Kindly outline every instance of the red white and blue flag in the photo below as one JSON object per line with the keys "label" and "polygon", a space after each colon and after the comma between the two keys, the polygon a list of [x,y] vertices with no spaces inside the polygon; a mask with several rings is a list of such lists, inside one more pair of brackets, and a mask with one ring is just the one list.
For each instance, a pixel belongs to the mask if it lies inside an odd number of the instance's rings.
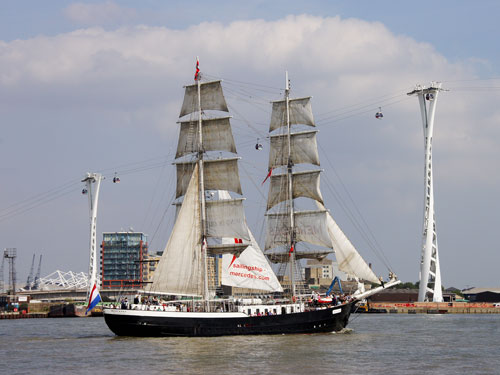
{"label": "red white and blue flag", "polygon": [[91,292],[89,297],[89,301],[85,315],[86,314],[87,315],[89,311],[91,311],[100,301],[101,303],[101,298],[98,290],[96,284],[94,284],[94,285]]}

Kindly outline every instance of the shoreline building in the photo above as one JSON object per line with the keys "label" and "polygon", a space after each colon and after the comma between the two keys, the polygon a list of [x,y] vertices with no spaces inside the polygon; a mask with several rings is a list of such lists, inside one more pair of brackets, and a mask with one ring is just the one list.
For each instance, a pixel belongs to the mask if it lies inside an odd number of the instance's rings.
{"label": "shoreline building", "polygon": [[145,272],[143,276],[143,281],[151,283],[153,279],[153,275],[156,269],[161,258],[161,256],[162,252],[157,252],[155,255],[151,254],[146,257],[145,262]]}
{"label": "shoreline building", "polygon": [[222,275],[221,271],[222,265],[222,255],[216,255],[207,257],[207,263],[208,277],[209,289],[215,291],[220,288],[221,288],[222,284]]}
{"label": "shoreline building", "polygon": [[310,286],[329,286],[335,276],[339,277],[339,278],[343,283],[349,281],[349,276],[345,273],[339,270],[337,262],[327,258],[321,260],[313,259],[308,259],[304,269],[305,282]]}
{"label": "shoreline building", "polygon": [[148,252],[147,236],[143,233],[139,232],[115,232],[111,233],[103,233],[103,239],[101,247],[101,289],[132,289],[143,288],[143,283],[148,281],[148,266],[146,261]]}

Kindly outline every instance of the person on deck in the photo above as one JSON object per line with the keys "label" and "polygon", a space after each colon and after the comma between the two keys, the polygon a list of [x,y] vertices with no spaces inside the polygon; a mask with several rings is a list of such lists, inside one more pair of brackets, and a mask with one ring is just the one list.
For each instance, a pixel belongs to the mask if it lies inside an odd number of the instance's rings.
{"label": "person on deck", "polygon": [[318,295],[314,290],[313,292],[313,305],[316,305],[314,306],[318,305],[319,296]]}

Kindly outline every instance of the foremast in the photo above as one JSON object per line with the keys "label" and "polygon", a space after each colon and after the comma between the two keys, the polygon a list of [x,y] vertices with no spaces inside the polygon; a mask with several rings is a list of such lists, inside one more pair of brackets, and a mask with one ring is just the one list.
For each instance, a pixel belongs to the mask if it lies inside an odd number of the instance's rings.
{"label": "foremast", "polygon": [[201,239],[200,237],[203,262],[203,299],[206,311],[210,311],[209,298],[208,276],[208,272],[206,230],[206,208],[204,184],[204,160],[203,139],[202,118],[201,95],[201,76],[199,70],[199,60],[197,56],[195,79],[197,86],[198,112],[198,151],[197,155],[198,159],[199,177],[199,187],[201,219]]}
{"label": "foremast", "polygon": [[286,113],[287,143],[288,147],[287,148],[288,153],[287,158],[287,169],[288,191],[289,203],[287,206],[289,207],[290,227],[290,248],[289,253],[290,273],[290,277],[292,298],[295,298],[296,294],[295,275],[294,276],[295,266],[295,225],[294,210],[293,189],[293,162],[291,154],[291,133],[289,97],[290,85],[289,87],[288,71],[286,71],[285,78],[286,82],[285,91]]}
{"label": "foremast", "polygon": [[[220,80],[201,82],[197,61],[197,70],[194,84],[185,86],[185,92],[178,123],[180,127],[178,145],[174,164],[176,168],[176,220],[167,244],[153,276],[153,281],[149,289],[150,293],[171,295],[201,297],[204,311],[211,311],[210,299],[218,282],[214,273],[216,264],[222,255],[227,254],[238,256],[250,245],[251,240],[244,213],[243,204],[244,198],[216,198],[216,191],[225,191],[242,195],[238,169],[238,157],[224,155],[225,153],[236,154],[236,149],[230,123],[230,116],[221,116],[219,112],[228,112],[228,108],[224,97]],[[223,241],[229,238],[234,239],[232,244]]]}

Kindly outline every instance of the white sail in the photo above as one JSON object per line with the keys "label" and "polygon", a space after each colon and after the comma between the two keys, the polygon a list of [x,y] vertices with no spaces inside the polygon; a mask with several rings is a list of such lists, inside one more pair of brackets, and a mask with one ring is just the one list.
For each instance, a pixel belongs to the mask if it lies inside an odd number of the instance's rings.
{"label": "white sail", "polygon": [[[300,124],[312,126],[315,126],[310,99],[310,97],[303,98],[289,99],[290,124]],[[286,99],[272,102],[272,111],[270,127],[270,132],[282,126],[286,126]]]}
{"label": "white sail", "polygon": [[[327,221],[328,231],[338,264],[339,270],[351,275],[377,284],[381,284],[379,280],[372,270],[364,260],[334,220],[328,211],[327,216]],[[320,209],[324,209],[322,204],[317,203],[317,205]]]}
{"label": "white sail", "polygon": [[228,254],[223,254],[222,265],[222,277],[221,281],[223,285],[252,289],[262,290],[274,292],[283,292],[282,287],[265,256],[262,252],[250,231],[249,232],[251,239],[251,245],[246,248],[239,256]]}
{"label": "white sail", "polygon": [[226,200],[206,201],[207,219],[206,224],[207,232],[207,236],[221,238],[225,237],[236,238],[240,238],[249,241],[248,229],[245,218],[243,204],[243,199],[230,199]]}
{"label": "white sail", "polygon": [[256,249],[251,245],[244,250],[238,258],[236,255],[227,254],[223,255],[222,266],[222,284],[236,287],[269,291],[274,292],[282,292],[283,290],[280,284],[265,257],[260,250]]}
{"label": "white sail", "polygon": [[[221,279],[221,284],[230,286],[278,292],[282,292],[283,290],[274,272],[250,230],[248,228],[248,237],[251,245],[246,247],[244,251],[240,253],[235,252],[223,255],[223,261]],[[233,246],[238,247],[245,244],[233,243],[240,238],[223,238],[222,241],[224,245],[228,247]],[[219,190],[218,195],[220,202],[229,201],[231,198],[228,192],[224,190]]]}
{"label": "white sail", "polygon": [[[309,164],[320,165],[316,139],[316,135],[317,131],[304,131],[290,134],[291,144],[291,157],[294,164],[309,163]],[[274,135],[270,137],[271,140],[269,162],[269,169],[278,166],[288,165],[288,158],[286,150],[288,146],[287,134],[281,135]]]}
{"label": "white sail", "polygon": [[[211,81],[213,82],[200,83],[201,110],[216,110],[228,112],[227,105],[222,90],[221,81]],[[198,93],[197,84],[192,84],[194,85],[185,86],[185,94],[183,103],[179,117],[182,117],[188,114],[198,111]]]}
{"label": "white sail", "polygon": [[[293,198],[304,197],[310,198],[322,203],[323,200],[320,189],[320,175],[321,171],[317,170],[318,171],[294,172],[292,182],[293,190]],[[272,175],[268,196],[267,210],[271,208],[277,204],[288,199],[287,193],[288,189],[288,182],[286,174],[281,174],[279,175]]]}
{"label": "white sail", "polygon": [[[203,146],[204,151],[225,151],[233,153],[236,153],[236,149],[230,123],[230,117],[221,117],[223,118],[205,119],[202,120]],[[197,119],[192,121],[183,121],[179,122],[181,126],[176,156],[178,158],[187,154],[197,152],[198,150],[198,142],[199,140],[197,135],[198,123]]]}
{"label": "white sail", "polygon": [[[332,247],[327,225],[327,216],[328,212],[324,209],[319,211],[298,211],[294,212],[295,224],[295,240],[298,242],[307,242],[319,246]],[[267,222],[266,226],[267,230],[266,237],[265,250],[271,249],[280,246],[290,244],[290,216],[286,213],[273,213],[267,215]]]}
{"label": "white sail", "polygon": [[[303,163],[319,165],[319,159],[316,140],[316,132],[312,131],[292,132],[292,125],[302,125],[315,126],[312,111],[310,98],[289,99],[289,79],[286,78],[285,99],[273,103],[270,127],[269,133],[286,126],[287,128],[278,135],[271,135],[271,144],[269,164],[269,169],[279,168],[285,166],[289,168],[288,174],[271,175],[267,206],[267,229],[265,245],[265,250],[274,250],[270,253],[274,262],[284,262],[288,253],[282,249],[289,249],[297,242],[305,241],[312,244],[329,248],[333,248],[341,271],[368,281],[379,283],[378,279],[335,222],[329,212],[324,208],[320,187],[320,171],[292,172],[293,165]],[[328,255],[330,251],[298,251],[294,248],[294,252],[289,254],[288,260],[292,269],[295,261],[304,258],[321,258]],[[298,212],[294,210],[295,203],[294,199],[300,197],[313,199],[320,211],[305,213]],[[288,202],[279,206],[279,213],[268,212],[282,202]],[[292,276],[292,293],[295,293]]]}
{"label": "white sail", "polygon": [[157,292],[181,295],[202,295],[203,285],[202,278],[201,235],[199,180],[198,167],[196,166],[193,173],[185,196],[169,240],[153,276],[153,282],[150,289],[153,292]]}
{"label": "white sail", "polygon": [[[204,161],[204,184],[205,190],[215,190],[226,189],[237,193],[241,195],[242,194],[237,163],[239,158],[225,158],[227,159],[207,160]],[[185,194],[189,182],[196,162],[183,162],[181,163],[176,163],[177,171],[177,181],[176,198],[177,198]]]}

